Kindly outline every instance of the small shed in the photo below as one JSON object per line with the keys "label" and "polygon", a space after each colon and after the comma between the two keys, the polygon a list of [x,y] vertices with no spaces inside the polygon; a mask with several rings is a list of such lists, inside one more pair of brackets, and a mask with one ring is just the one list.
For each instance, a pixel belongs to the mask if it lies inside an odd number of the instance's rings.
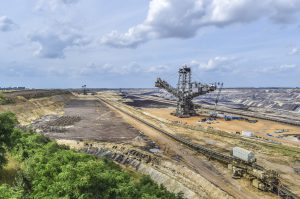
{"label": "small shed", "polygon": [[238,147],[234,147],[232,150],[232,154],[233,156],[238,158],[247,162],[250,162],[251,163],[256,161],[255,156],[255,154],[251,151]]}
{"label": "small shed", "polygon": [[242,131],[241,135],[245,137],[252,137],[253,136],[253,132],[249,131]]}

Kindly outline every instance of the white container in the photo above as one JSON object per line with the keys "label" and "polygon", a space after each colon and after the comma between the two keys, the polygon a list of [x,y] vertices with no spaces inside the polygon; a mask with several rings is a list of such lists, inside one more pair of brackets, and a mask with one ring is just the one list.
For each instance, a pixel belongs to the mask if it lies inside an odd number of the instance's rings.
{"label": "white container", "polygon": [[254,134],[250,131],[242,131],[242,136],[247,137],[252,137],[253,135]]}
{"label": "white container", "polygon": [[233,156],[245,161],[248,162],[252,163],[256,161],[254,153],[245,149],[238,147],[234,147],[232,150],[232,152]]}
{"label": "white container", "polygon": [[192,92],[194,93],[198,93],[199,92],[199,88],[192,88]]}

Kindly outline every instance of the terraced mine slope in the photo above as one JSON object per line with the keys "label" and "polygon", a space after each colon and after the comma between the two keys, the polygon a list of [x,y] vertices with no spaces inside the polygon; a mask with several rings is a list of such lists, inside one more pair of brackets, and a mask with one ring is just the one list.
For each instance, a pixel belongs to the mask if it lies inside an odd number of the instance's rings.
{"label": "terraced mine slope", "polygon": [[5,104],[0,106],[0,112],[9,111],[13,112],[16,114],[21,125],[25,125],[29,124],[34,120],[46,115],[62,115],[64,111],[64,104],[70,100],[74,96],[70,92],[66,91],[59,90],[41,90],[35,91],[21,91],[5,93],[4,94],[5,97],[10,99],[12,103]]}
{"label": "terraced mine slope", "polygon": [[[220,104],[228,107],[242,109],[249,109],[254,108],[269,109],[273,111],[275,110],[282,111],[289,111],[297,113],[300,113],[300,89],[295,89],[273,88],[249,89],[243,88],[245,89],[223,89],[221,93],[220,100]],[[197,102],[201,102],[207,104],[213,104],[216,97],[217,92],[213,92],[206,95],[201,96],[196,99]],[[166,97],[168,96],[164,93],[161,95]]]}
{"label": "terraced mine slope", "polygon": [[[194,143],[190,146],[200,146],[213,151],[226,157],[231,157],[230,152],[232,148],[237,146],[253,151],[257,159],[257,164],[264,168],[275,170],[280,176],[280,181],[285,188],[300,196],[299,188],[300,182],[300,147],[297,141],[291,145],[287,139],[285,143],[282,138],[275,137],[280,135],[297,134],[300,127],[268,120],[258,119],[256,123],[251,123],[247,121],[226,121],[220,118],[211,122],[200,122],[209,115],[210,109],[197,109],[200,115],[190,118],[178,118],[169,114],[175,109],[174,101],[159,97],[161,93],[155,90],[143,89],[136,89],[126,90],[122,89],[122,93],[118,90],[112,91],[107,90],[87,95],[64,93],[47,96],[32,96],[27,99],[23,96],[14,96],[15,104],[0,105],[0,112],[10,110],[17,114],[23,128],[28,128],[45,135],[77,150],[100,157],[105,157],[114,161],[126,169],[149,175],[158,183],[166,186],[168,190],[176,193],[182,192],[187,199],[210,198],[279,198],[274,193],[261,191],[251,185],[251,179],[244,177],[238,180],[232,178],[232,170],[228,169],[228,165],[212,158],[176,140],[183,140],[187,143]],[[256,134],[252,137],[245,137],[237,133],[246,128]],[[273,132],[281,129],[286,131]],[[240,110],[238,109],[227,108],[231,110]]]}

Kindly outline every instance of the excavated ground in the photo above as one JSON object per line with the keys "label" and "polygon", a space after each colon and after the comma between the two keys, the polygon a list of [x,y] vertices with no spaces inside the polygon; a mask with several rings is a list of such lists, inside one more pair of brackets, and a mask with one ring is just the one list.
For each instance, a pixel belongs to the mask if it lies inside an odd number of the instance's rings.
{"label": "excavated ground", "polygon": [[40,98],[49,97],[56,95],[62,95],[71,94],[69,91],[65,90],[25,90],[23,91],[19,91],[5,92],[5,96],[8,98],[13,100],[17,98],[18,97],[22,97],[26,99]]}
{"label": "excavated ground", "polygon": [[15,99],[15,103],[11,104],[4,105],[0,105],[0,112],[10,111],[16,114],[17,118],[21,125],[27,125],[31,123],[31,122],[40,118],[46,115],[63,115],[64,111],[64,104],[70,100],[74,96],[69,93],[68,94],[56,95],[51,96],[49,97],[33,98],[27,99],[21,96],[17,96]]}
{"label": "excavated ground", "polygon": [[[143,132],[153,140],[159,145],[164,155],[168,157],[172,157],[174,159],[179,159],[181,165],[183,165],[202,176],[201,180],[198,178],[197,186],[203,186],[207,183],[210,184],[209,188],[215,187],[214,189],[218,188],[228,193],[235,198],[275,198],[277,197],[270,193],[261,192],[251,186],[249,181],[244,179],[240,180],[234,180],[231,178],[231,174],[227,168],[227,167],[215,161],[210,161],[204,156],[194,152],[172,140],[153,129],[148,127],[123,113],[118,111],[115,109],[125,120],[136,128]],[[152,123],[158,126],[162,129],[166,130],[170,132],[169,126],[166,126],[164,122],[150,116],[143,114],[142,110],[128,107],[128,106],[117,103],[116,106],[121,107],[132,114],[142,118],[148,122]],[[101,93],[101,97],[108,99],[111,102],[123,101],[119,96],[113,93]],[[180,134],[183,129],[177,131],[173,131],[177,133],[175,134]],[[212,190],[207,188],[203,188],[206,190]],[[211,194],[208,198],[212,198]],[[113,107],[110,108],[114,109]]]}
{"label": "excavated ground", "polygon": [[[39,118],[49,127],[53,126],[58,127],[63,126],[64,130],[60,131],[56,128],[46,128],[45,134],[56,139],[61,143],[80,149],[97,156],[101,156],[99,151],[112,151],[119,155],[110,157],[115,161],[122,165],[131,167],[139,172],[150,175],[156,182],[164,184],[170,191],[177,192],[182,191],[187,198],[232,198],[226,191],[231,190],[231,194],[238,198],[277,198],[273,194],[261,192],[252,187],[247,180],[235,180],[231,179],[231,175],[225,167],[221,164],[209,161],[204,156],[197,154],[190,150],[167,139],[159,133],[154,131],[135,121],[131,118],[98,101],[97,96],[68,96],[64,95],[46,98],[26,100],[14,105],[4,106],[0,106],[0,111],[13,110],[17,113],[23,124],[27,124]],[[172,124],[167,125],[167,119],[157,115],[155,119],[159,121],[162,119],[159,125],[163,128],[170,129],[182,136],[198,143],[209,145],[221,151],[227,152],[229,148],[240,143],[239,141],[206,134],[202,132],[189,130]],[[286,162],[290,160],[286,158],[279,162],[278,159],[273,160],[266,158],[267,153],[263,153],[259,158],[265,158],[265,165],[269,164],[284,171],[286,170]],[[142,161],[140,157],[132,157],[132,155],[128,155],[128,150],[136,150],[143,154],[141,157],[148,157],[148,155],[160,161]],[[122,101],[121,97],[112,93],[104,92],[98,95],[108,97],[113,101]],[[136,162],[129,158],[140,161],[139,167],[127,163]],[[289,173],[283,173],[289,177],[295,164],[291,163]],[[289,183],[291,187],[298,183],[298,178],[296,177],[294,182]],[[155,102],[151,101],[149,107],[155,107]],[[136,113],[143,113],[141,109],[135,109]],[[98,149],[87,150],[91,145]],[[144,102],[139,102],[139,108],[143,105]],[[160,108],[165,107],[165,104],[160,104]]]}
{"label": "excavated ground", "polygon": [[[144,130],[133,125],[129,125],[122,115],[100,102],[93,96],[77,96],[66,103],[64,110],[64,116],[46,116],[39,119],[32,123],[30,127],[45,134],[50,137],[55,139],[60,143],[65,144],[70,146],[79,145],[86,147],[92,142],[93,147],[100,145],[118,146],[118,156],[108,157],[122,165],[129,166],[133,169],[141,173],[150,175],[156,182],[165,186],[172,192],[183,192],[186,197],[191,199],[202,198],[218,198],[222,195],[222,198],[231,198],[231,196],[219,187],[217,187],[204,177],[200,175],[193,169],[189,168],[186,163],[181,163],[181,157],[177,153],[173,153],[171,149],[167,149],[166,156],[161,144],[158,146],[152,137],[145,136],[135,129]],[[152,154],[152,160],[159,160],[154,162],[148,161],[136,164],[136,158],[134,158],[135,165],[128,165],[129,159],[123,157],[127,156],[128,151],[124,149],[124,145],[139,151],[143,154],[142,157],[148,157],[149,154]],[[65,127],[66,123],[70,126],[62,131],[56,128],[48,128],[44,131],[40,127],[46,125],[52,127],[51,125],[59,126],[60,125]],[[99,151],[98,153],[85,150],[84,152],[99,156]],[[102,150],[112,150],[116,151],[115,147],[107,149],[107,147]],[[66,118],[69,121],[65,122]],[[193,156],[193,152],[190,154]]]}
{"label": "excavated ground", "polygon": [[[239,146],[255,152],[259,164],[267,168],[275,170],[279,172],[283,183],[287,184],[290,189],[295,193],[300,195],[299,185],[300,187],[300,148],[300,142],[290,141],[279,139],[277,140],[283,143],[288,145],[287,146],[283,146],[276,144],[271,144],[264,139],[257,139],[243,138],[240,136],[235,134],[236,131],[246,130],[256,132],[260,131],[266,134],[268,133],[277,136],[273,132],[280,129],[285,129],[289,131],[281,134],[290,133],[299,134],[300,128],[298,127],[265,120],[258,120],[258,122],[253,124],[246,121],[219,121],[209,124],[197,123],[201,120],[201,116],[189,118],[178,118],[170,114],[174,109],[173,107],[165,108],[149,108],[147,103],[144,108],[138,107],[140,112],[147,115],[151,118],[157,120],[160,126],[167,129],[175,134],[193,142],[197,143],[221,152],[229,154],[232,147]],[[210,134],[200,130],[193,130],[194,127],[202,127],[212,129],[217,129],[225,131],[223,135],[217,134]],[[258,133],[259,136],[264,137],[264,135]]]}
{"label": "excavated ground", "polygon": [[144,99],[134,96],[128,96],[130,95],[125,96],[123,95],[122,97],[127,99],[127,102],[126,100],[125,104],[139,108],[146,108],[144,107],[151,108],[162,108],[171,107],[175,107],[175,105],[173,106],[167,103],[155,101],[153,100],[148,100]]}
{"label": "excavated ground", "polygon": [[[63,132],[50,131],[45,133],[48,137],[59,139],[86,140],[111,141],[123,141],[130,140],[136,137],[139,133],[138,131],[128,124],[123,121],[119,116],[102,103],[93,98],[85,97],[87,98],[75,99],[68,102],[65,106],[64,110],[65,116],[74,117],[80,117],[80,122],[79,120],[68,128]],[[47,124],[55,123],[55,121],[52,121]]]}
{"label": "excavated ground", "polygon": [[[258,136],[261,137],[279,142],[286,144],[292,144],[300,147],[300,138],[299,141],[296,137],[292,140],[282,139],[289,135],[300,135],[300,127],[271,121],[259,119],[257,123],[250,123],[246,121],[240,120],[225,121],[224,119],[219,118],[215,121],[207,122],[201,122],[202,119],[207,118],[207,116],[197,116],[189,118],[179,118],[170,114],[175,111],[175,108],[143,108],[144,111],[154,116],[169,120],[170,121],[182,123],[190,125],[199,126],[206,128],[212,128],[236,134],[236,132],[249,131]],[[280,130],[286,131],[281,133],[275,133]]]}
{"label": "excavated ground", "polygon": [[[172,158],[162,157],[160,148],[157,144],[127,123],[121,118],[119,114],[113,111],[101,103],[94,96],[75,96],[70,94],[32,99],[18,98],[18,101],[14,104],[0,106],[0,112],[5,111],[12,111],[16,113],[20,122],[21,128],[32,129],[38,132],[43,133],[55,139],[59,142],[70,146],[77,145],[83,145],[85,148],[87,143],[92,142],[94,146],[101,144],[112,146],[120,146],[118,149],[119,158],[113,160],[126,167],[131,167],[141,173],[150,175],[154,181],[167,187],[168,190],[176,193],[183,192],[185,197],[193,199],[202,198],[217,198],[221,195],[225,198],[231,198],[226,193],[207,182],[205,188],[199,186],[199,179],[203,182],[201,176],[184,167],[177,167],[176,162],[179,160],[177,156],[174,161]],[[134,147],[133,151],[139,150],[142,157],[147,157],[151,154],[153,160],[160,160],[158,161],[143,162],[133,167],[125,162],[128,161],[123,161],[122,157],[126,156],[127,152],[122,145],[127,144],[130,148]],[[134,157],[134,162],[139,160],[141,157]],[[188,174],[195,178],[190,181]],[[110,148],[105,150],[113,150]]]}

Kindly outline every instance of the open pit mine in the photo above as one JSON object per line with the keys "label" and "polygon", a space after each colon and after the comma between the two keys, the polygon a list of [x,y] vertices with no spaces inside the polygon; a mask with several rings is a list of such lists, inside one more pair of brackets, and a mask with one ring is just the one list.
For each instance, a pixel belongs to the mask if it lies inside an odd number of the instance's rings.
{"label": "open pit mine", "polygon": [[175,87],[158,77],[154,84],[156,88],[148,89],[90,89],[85,85],[80,89],[58,90],[29,90],[3,91],[1,95],[7,102],[0,105],[0,112],[10,111],[16,114],[19,122],[18,128],[44,135],[62,145],[66,145],[79,152],[89,154],[96,157],[109,159],[130,171],[148,175],[158,184],[162,184],[170,192],[182,194],[183,198],[193,199],[202,198],[212,198],[271,199],[275,198],[296,199],[300,197],[300,89],[292,88],[228,88],[222,83],[203,83],[192,81],[193,76],[191,69],[187,66],[179,67],[178,76],[178,83]]}

